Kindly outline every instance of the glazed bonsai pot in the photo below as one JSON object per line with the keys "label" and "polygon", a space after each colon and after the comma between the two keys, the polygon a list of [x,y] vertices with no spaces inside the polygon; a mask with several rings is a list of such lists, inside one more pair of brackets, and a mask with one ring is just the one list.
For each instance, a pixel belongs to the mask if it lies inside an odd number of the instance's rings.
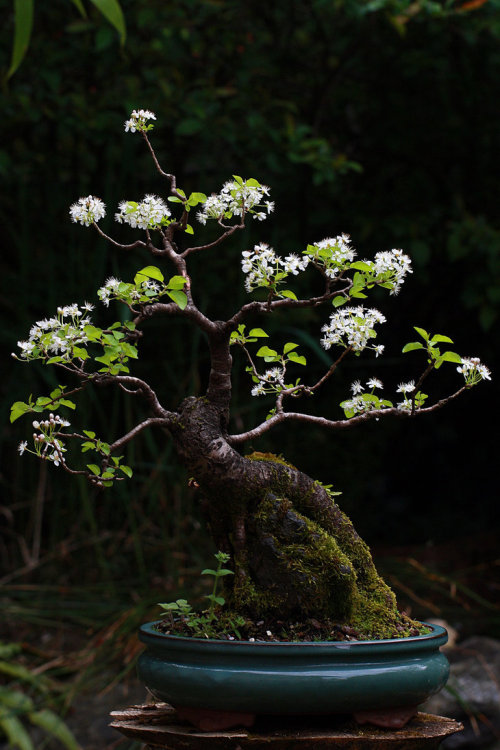
{"label": "glazed bonsai pot", "polygon": [[147,646],[138,663],[139,676],[155,697],[174,706],[213,711],[256,714],[313,715],[346,714],[401,709],[412,710],[443,687],[449,674],[449,663],[439,649],[447,642],[446,629],[430,624],[431,633],[413,637],[374,641],[330,642],[258,642],[211,640],[165,635],[155,629],[155,623],[148,623],[140,628],[140,640]]}

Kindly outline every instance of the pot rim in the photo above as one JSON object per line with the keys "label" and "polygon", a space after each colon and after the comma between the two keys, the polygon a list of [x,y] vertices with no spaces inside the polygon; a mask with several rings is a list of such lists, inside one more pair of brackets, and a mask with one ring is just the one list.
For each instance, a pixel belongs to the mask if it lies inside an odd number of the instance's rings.
{"label": "pot rim", "polygon": [[145,643],[168,643],[189,646],[205,644],[226,649],[242,647],[265,649],[271,648],[280,650],[293,649],[307,650],[320,648],[325,649],[364,651],[375,649],[381,651],[393,647],[407,647],[413,644],[415,648],[421,647],[428,648],[436,648],[445,644],[448,639],[448,634],[445,628],[440,625],[425,622],[421,623],[431,629],[430,633],[406,637],[386,639],[354,641],[261,641],[213,639],[195,637],[164,634],[155,629],[155,625],[160,624],[162,619],[140,625],[139,632],[139,639]]}

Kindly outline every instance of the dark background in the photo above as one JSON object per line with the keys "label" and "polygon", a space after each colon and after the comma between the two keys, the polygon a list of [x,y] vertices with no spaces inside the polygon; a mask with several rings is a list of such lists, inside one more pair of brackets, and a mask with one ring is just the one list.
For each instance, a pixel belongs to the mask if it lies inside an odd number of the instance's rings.
{"label": "dark background", "polygon": [[[283,255],[328,236],[349,232],[360,258],[400,246],[413,258],[414,270],[399,296],[373,299],[391,321],[380,329],[379,341],[387,346],[384,358],[363,357],[347,364],[339,378],[306,408],[335,418],[352,379],[378,376],[390,391],[420,370],[417,353],[401,355],[402,345],[415,338],[412,325],[452,336],[459,353],[479,357],[494,371],[492,379],[436,415],[422,420],[376,423],[340,434],[304,426],[279,430],[249,447],[280,452],[307,472],[344,493],[339,502],[387,566],[391,580],[403,581],[402,596],[419,613],[415,560],[427,585],[436,571],[445,578],[438,592],[461,621],[478,613],[464,610],[450,592],[454,580],[488,602],[474,622],[487,632],[497,632],[498,555],[495,522],[498,497],[498,328],[500,305],[499,145],[500,7],[498,1],[455,4],[347,0],[243,1],[239,0],[121,0],[127,26],[127,42],[120,48],[116,31],[91,7],[83,20],[70,2],[37,3],[33,38],[25,61],[1,92],[0,176],[2,181],[0,284],[2,371],[1,384],[0,560],[10,608],[19,615],[30,587],[31,605],[47,587],[99,589],[107,599],[120,595],[129,607],[155,589],[177,592],[211,554],[194,496],[161,433],[146,434],[127,454],[135,478],[101,494],[28,456],[18,457],[15,446],[30,434],[29,418],[8,424],[10,403],[45,393],[58,382],[48,368],[22,365],[9,357],[35,320],[52,315],[58,305],[95,299],[95,291],[111,273],[126,279],[149,259],[138,255],[121,257],[91,231],[69,223],[68,206],[81,195],[98,194],[109,206],[103,228],[129,238],[111,219],[118,201],[164,190],[139,137],[123,133],[123,122],[133,108],[151,108],[159,118],[152,137],[161,162],[186,190],[216,191],[231,174],[253,176],[270,186],[278,208],[270,220],[192,262],[198,298],[209,314],[227,314],[245,299],[239,252],[256,240],[266,241]],[[207,358],[203,340],[179,324],[145,342],[138,372],[153,379],[167,406],[205,386]],[[135,404],[108,393],[103,403],[86,398],[77,423],[109,439],[134,423]],[[275,319],[276,341],[298,340],[315,374],[321,373],[327,359],[317,343],[324,312]],[[249,428],[264,415],[264,404],[250,397],[250,385],[241,366],[235,376],[234,429]],[[439,397],[460,381],[453,365],[446,365],[429,383],[431,397]],[[7,67],[14,22],[9,13],[1,33],[4,71]]]}

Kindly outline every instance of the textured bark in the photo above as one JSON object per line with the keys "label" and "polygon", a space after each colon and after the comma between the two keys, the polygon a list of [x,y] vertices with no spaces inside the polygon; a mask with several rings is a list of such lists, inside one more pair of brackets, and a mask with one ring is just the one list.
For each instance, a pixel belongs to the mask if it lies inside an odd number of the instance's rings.
{"label": "textured bark", "polygon": [[225,433],[226,422],[225,411],[208,399],[191,397],[180,406],[178,419],[171,430],[180,460],[197,482],[212,535],[218,548],[231,554],[231,564],[236,573],[227,593],[229,606],[254,618],[270,616],[305,621],[309,618],[324,618],[352,626],[367,636],[382,637],[395,633],[400,622],[393,594],[377,574],[368,548],[355,531],[351,523],[320,484],[279,458],[260,454],[244,457],[228,443]]}

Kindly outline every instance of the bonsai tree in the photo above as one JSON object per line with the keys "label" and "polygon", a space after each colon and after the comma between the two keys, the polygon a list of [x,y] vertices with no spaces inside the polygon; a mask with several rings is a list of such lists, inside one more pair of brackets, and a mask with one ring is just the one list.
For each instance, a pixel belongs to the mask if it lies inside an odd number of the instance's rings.
{"label": "bonsai tree", "polygon": [[[225,577],[226,610],[250,621],[311,624],[326,638],[346,634],[365,639],[418,633],[418,625],[398,612],[394,594],[378,575],[368,548],[334,500],[335,493],[277,455],[260,453],[244,454],[244,446],[285,423],[305,428],[311,424],[336,431],[391,417],[409,420],[436,411],[491,375],[478,358],[463,358],[448,348],[451,338],[415,327],[417,338],[402,349],[420,355],[422,363],[413,380],[399,386],[395,404],[381,395],[383,385],[375,376],[364,383],[355,380],[341,405],[341,417],[314,416],[296,407],[328,384],[346,359],[366,353],[382,356],[384,346],[376,343],[377,327],[386,321],[382,312],[364,305],[368,292],[378,286],[396,295],[412,267],[409,257],[400,250],[377,253],[373,260],[359,260],[346,234],[309,244],[301,254],[280,255],[264,242],[242,252],[241,264],[249,300],[225,320],[213,320],[199,307],[188,269],[193,255],[221,251],[221,245],[251,220],[263,221],[274,211],[267,186],[235,175],[217,194],[186,193],[177,185],[175,176],[162,170],[148,136],[156,116],[147,110],[137,110],[125,124],[125,130],[141,136],[160,175],[166,180],[166,200],[153,195],[120,203],[115,220],[141,232],[141,237],[125,245],[106,235],[98,224],[105,215],[105,204],[94,195],[81,198],[69,208],[72,221],[94,229],[120,251],[147,250],[158,264],[142,267],[131,281],[109,278],[96,294],[106,307],[114,300],[129,308],[128,320],[101,328],[91,320],[92,304],[73,304],[58,308],[56,316],[35,323],[26,341],[19,341],[18,360],[52,365],[72,381],[44,396],[13,404],[11,421],[26,413],[49,413],[34,421],[33,445],[21,441],[19,453],[29,452],[71,474],[85,476],[92,484],[105,488],[132,475],[132,469],[122,462],[124,447],[147,429],[161,428],[197,488],[212,537],[235,574]],[[182,317],[203,333],[210,356],[210,370],[205,392],[186,398],[174,408],[164,403],[168,394],[157,392],[151,384],[133,374],[133,361],[138,357],[143,325],[152,318],[163,318],[166,328]],[[76,431],[57,413],[60,407],[76,408],[72,396],[92,387],[103,391],[113,385],[145,403],[150,415],[110,442],[89,430]],[[325,309],[320,344],[332,355],[330,367],[314,382],[301,375],[307,362],[295,342],[267,343],[266,319],[306,308]],[[232,359],[247,370],[253,397],[272,396],[274,405],[258,424],[236,433],[230,420]],[[432,403],[423,390],[430,373],[451,362],[463,380],[448,396]],[[194,232],[191,218],[196,209],[197,222],[215,224],[218,234],[207,244],[188,244]],[[66,454],[69,441],[79,442],[84,455],[81,467],[72,465]],[[313,291],[311,296],[298,296],[294,283],[298,274],[308,274]],[[158,357],[167,356],[165,348],[158,346]],[[97,457],[87,464],[89,453]]]}

